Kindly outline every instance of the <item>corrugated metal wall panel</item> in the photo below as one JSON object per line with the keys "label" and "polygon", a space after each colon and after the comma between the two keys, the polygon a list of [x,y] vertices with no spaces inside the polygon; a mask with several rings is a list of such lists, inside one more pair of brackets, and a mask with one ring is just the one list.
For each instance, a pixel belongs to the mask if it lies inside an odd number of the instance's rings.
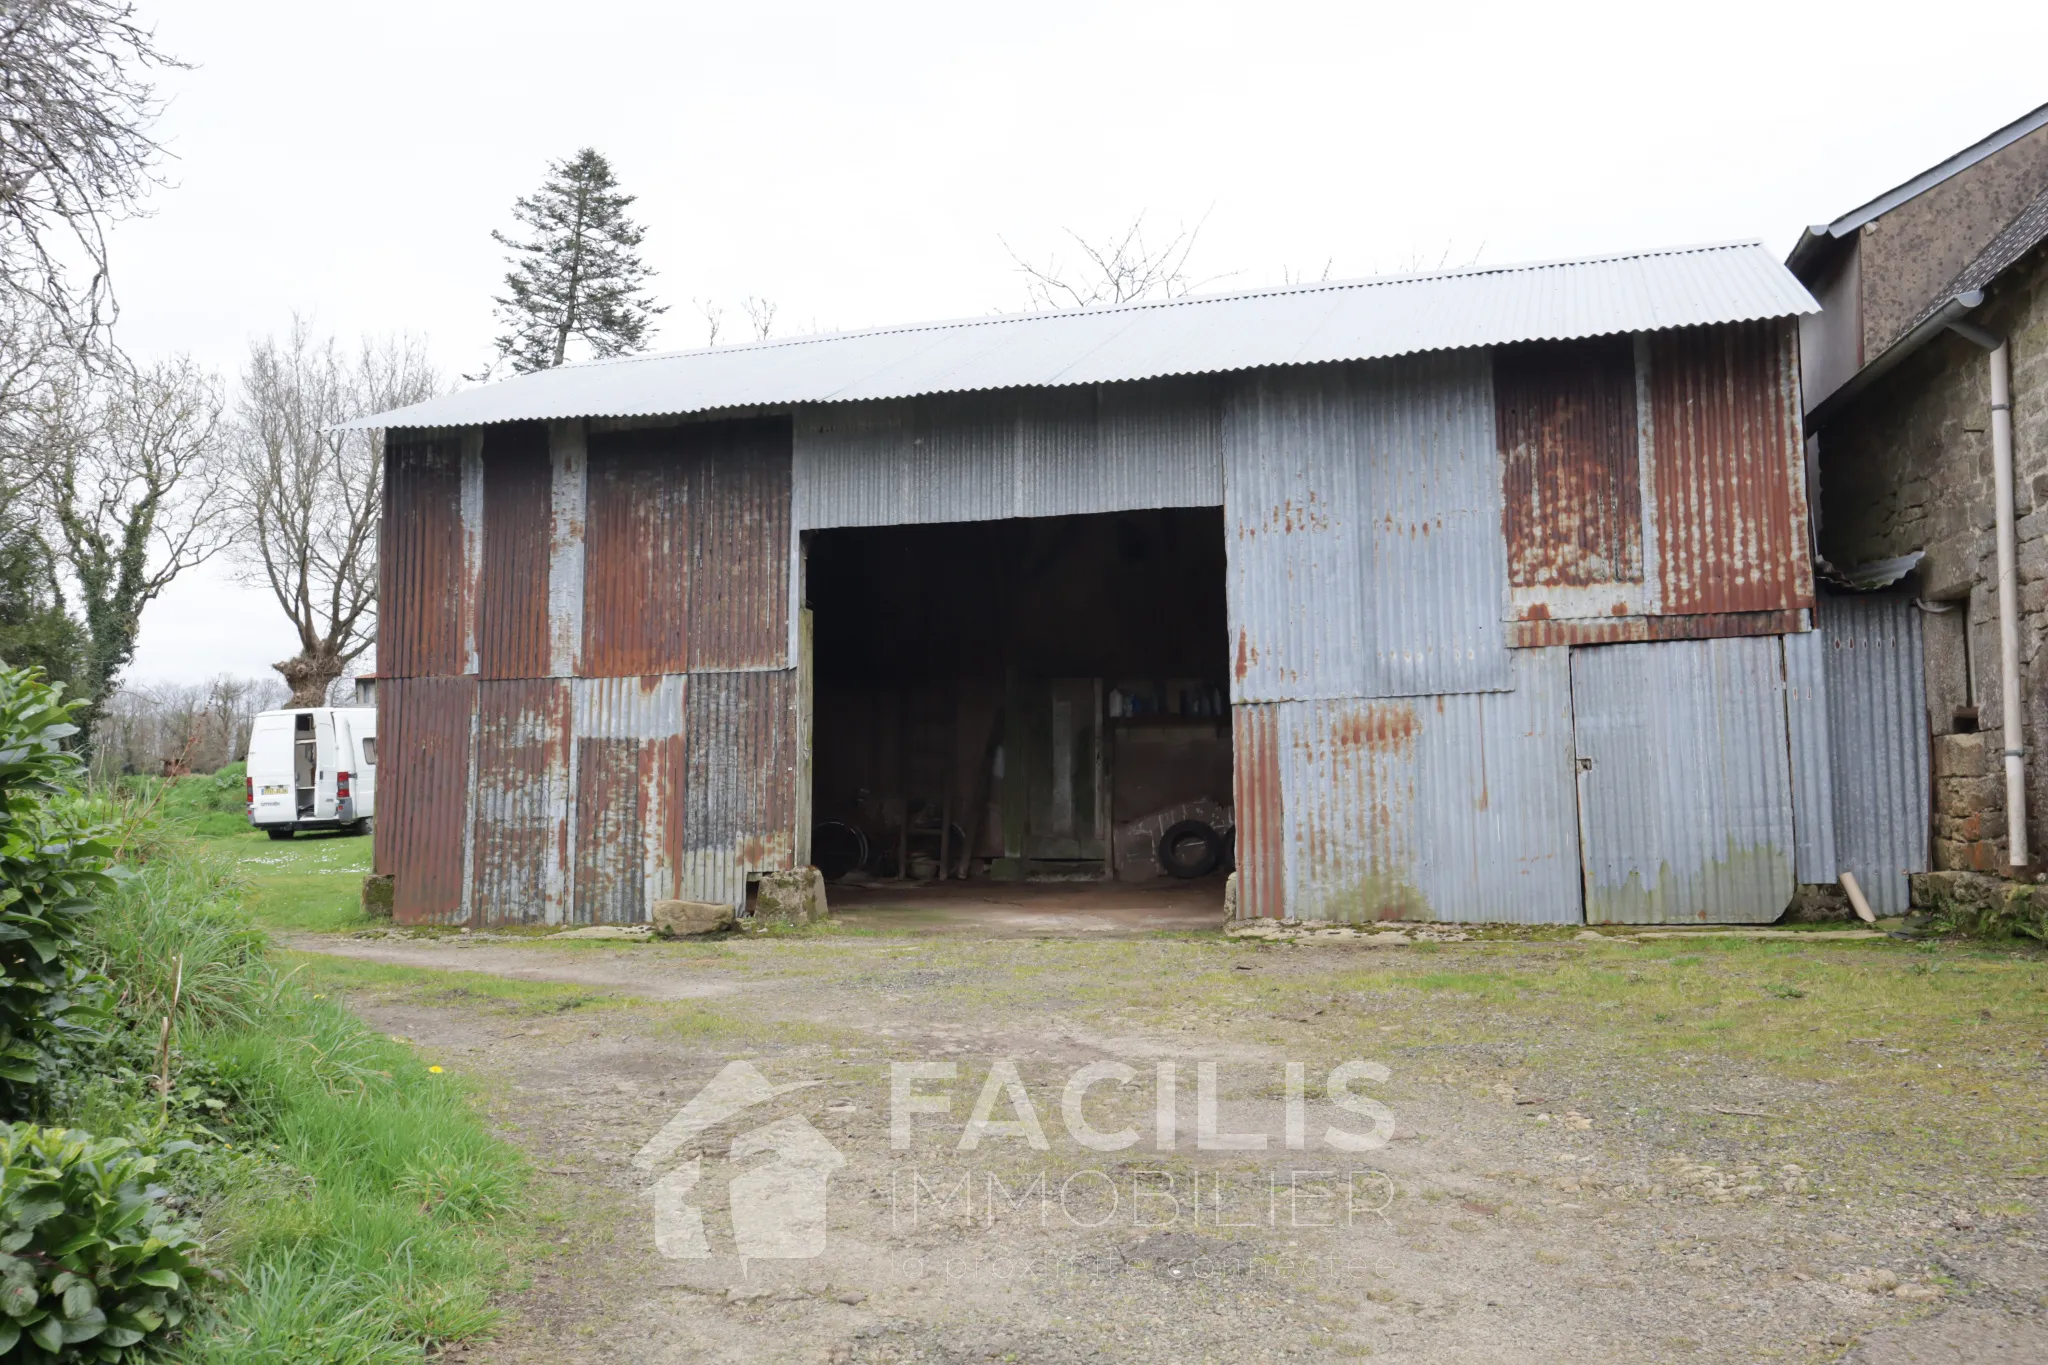
{"label": "corrugated metal wall panel", "polygon": [[479,674],[496,679],[546,677],[550,672],[548,607],[553,482],[546,429],[541,423],[517,423],[491,427],[483,433],[481,509],[481,567],[476,633]]}
{"label": "corrugated metal wall panel", "polygon": [[473,783],[472,725],[477,685],[472,677],[392,678],[380,679],[378,699],[380,745],[388,758],[380,774],[374,853],[377,870],[394,876],[394,919],[400,923],[455,923],[467,917],[465,889],[469,796]]}
{"label": "corrugated metal wall panel", "polygon": [[837,405],[802,410],[795,421],[793,508],[800,529],[954,522],[1219,504],[1222,500],[1219,387],[1213,380],[1173,380],[1028,392],[940,395],[912,401]]}
{"label": "corrugated metal wall panel", "polygon": [[1781,647],[1773,638],[1749,638],[1605,646],[1573,650],[1572,673],[1577,753],[1591,765],[1579,774],[1587,920],[1608,923],[1770,922],[1783,913],[1792,892],[1792,806]]}
{"label": "corrugated metal wall panel", "polygon": [[1225,472],[1234,701],[1423,695],[1505,689],[1511,676],[1503,619],[1508,602],[1498,454],[1487,357],[1474,353],[1255,374],[1235,388],[1225,418]]}
{"label": "corrugated metal wall panel", "polygon": [[583,641],[584,576],[587,491],[587,452],[584,422],[577,420],[549,423],[549,450],[552,486],[548,576],[549,672],[556,677],[576,675]]}
{"label": "corrugated metal wall panel", "polygon": [[569,765],[571,727],[570,682],[558,679],[481,682],[478,686],[475,785],[471,799],[474,917],[483,924],[560,922],[567,917],[569,820],[572,807]]}
{"label": "corrugated metal wall panel", "polygon": [[578,923],[644,923],[654,900],[674,898],[682,846],[687,679],[678,675],[578,680],[572,683],[573,764],[576,779],[571,920]]}
{"label": "corrugated metal wall panel", "polygon": [[1238,914],[1240,918],[1282,918],[1287,913],[1285,841],[1288,815],[1282,778],[1281,704],[1268,703],[1233,706],[1233,777],[1236,835]]}
{"label": "corrugated metal wall panel", "polygon": [[1524,619],[1587,617],[1645,611],[1644,545],[1635,352],[1630,337],[1505,347],[1493,353],[1498,443],[1503,463],[1504,525],[1515,614]]}
{"label": "corrugated metal wall panel", "polygon": [[1708,613],[1672,616],[1635,616],[1600,619],[1542,620],[1510,622],[1508,634],[1514,648],[1536,648],[1557,645],[1584,646],[1666,640],[1708,639],[1741,636],[1778,635],[1809,630],[1809,613],[1803,609],[1767,612]]}
{"label": "corrugated metal wall panel", "polygon": [[1654,332],[1649,338],[1658,568],[1663,612],[1672,613],[1779,610],[1812,606],[1813,587],[1809,557],[1801,445],[1796,328],[1792,323],[1772,321]]}
{"label": "corrugated metal wall panel", "polygon": [[1838,877],[1834,811],[1825,638],[1818,629],[1781,636],[1785,659],[1786,698],[1794,824],[1794,879],[1801,884],[1833,883]]}
{"label": "corrugated metal wall panel", "polygon": [[462,613],[463,553],[461,439],[410,439],[408,433],[396,432],[386,447],[384,521],[381,529],[379,671],[381,677],[452,675],[463,671],[464,622]]}
{"label": "corrugated metal wall panel", "polygon": [[688,474],[657,430],[594,432],[588,439],[588,493],[584,565],[584,636],[581,668],[588,675],[610,677],[683,672],[687,669],[690,548]]}
{"label": "corrugated metal wall panel", "polygon": [[1927,870],[1931,798],[1920,613],[1910,597],[1890,593],[1825,597],[1818,611],[1825,642],[1829,740],[1833,770],[1835,841],[1839,866],[1855,873],[1876,913],[1903,914],[1909,908],[1907,874]]}
{"label": "corrugated metal wall panel", "polygon": [[1512,692],[1476,693],[1426,699],[1419,704],[1422,723],[1417,748],[1418,862],[1414,880],[1434,919],[1527,923],[1579,923],[1582,919],[1569,650],[1556,648],[1516,652]]}
{"label": "corrugated metal wall panel", "polygon": [[791,666],[788,620],[791,561],[791,433],[788,419],[700,424],[676,428],[676,457],[691,469],[689,532],[690,543],[688,648],[691,672],[736,669],[785,669]]}
{"label": "corrugated metal wall panel", "polygon": [[797,787],[800,759],[796,704],[801,683],[796,670],[693,675],[689,685],[687,774],[680,879],[682,897],[744,905],[748,872],[785,870],[793,865],[800,801]]}

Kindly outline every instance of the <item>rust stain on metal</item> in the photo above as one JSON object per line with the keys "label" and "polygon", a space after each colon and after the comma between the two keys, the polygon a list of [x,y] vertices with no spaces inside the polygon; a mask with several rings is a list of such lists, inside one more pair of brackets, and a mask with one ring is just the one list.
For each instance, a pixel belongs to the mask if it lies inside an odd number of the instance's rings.
{"label": "rust stain on metal", "polygon": [[1789,322],[1773,321],[1660,331],[1648,337],[1659,570],[1665,613],[1750,612],[1812,607],[1813,597],[1802,467],[1795,330]]}
{"label": "rust stain on metal", "polygon": [[559,922],[563,917],[570,799],[568,764],[571,712],[568,680],[539,679],[514,681],[485,681],[478,684],[476,777],[472,798],[473,915],[481,923]]}
{"label": "rust stain on metal", "polygon": [[471,778],[471,722],[476,700],[476,681],[467,677],[402,678],[382,677],[378,689],[379,737],[385,753],[394,757],[384,767],[378,797],[374,858],[376,869],[394,876],[394,920],[404,924],[457,922],[464,916],[464,867]]}
{"label": "rust stain on metal", "polygon": [[1509,638],[1512,648],[1534,648],[1556,645],[1591,645],[1686,639],[1704,639],[1797,633],[1809,629],[1807,612],[1794,609],[1779,611],[1731,612],[1671,616],[1534,620],[1509,623]]}
{"label": "rust stain on metal", "polygon": [[545,425],[534,422],[506,424],[485,429],[482,456],[482,557],[477,632],[480,676],[494,679],[546,677],[549,673],[548,583],[552,527],[552,471]]}
{"label": "rust stain on metal", "polygon": [[1283,918],[1286,913],[1284,841],[1287,829],[1282,786],[1278,706],[1269,703],[1233,706],[1234,759],[1233,776],[1238,839],[1238,913],[1241,918]]}
{"label": "rust stain on metal", "polygon": [[1330,742],[1337,748],[1359,748],[1398,753],[1410,752],[1420,727],[1413,705],[1404,701],[1381,703],[1369,703],[1345,712],[1332,724]]}
{"label": "rust stain on metal", "polygon": [[1511,584],[1516,587],[1582,587],[1643,582],[1644,567],[1635,371],[1632,341],[1626,336],[1504,347],[1493,352],[1497,436],[1503,463],[1504,521]]}
{"label": "rust stain on metal", "polygon": [[392,432],[385,455],[385,517],[382,529],[380,575],[379,674],[387,678],[460,674],[463,670],[463,529],[461,513],[461,443],[459,438],[419,439],[416,433]]}
{"label": "rust stain on metal", "polygon": [[790,429],[787,420],[718,422],[592,434],[589,439],[583,667],[593,677],[773,666],[787,663],[790,538]]}

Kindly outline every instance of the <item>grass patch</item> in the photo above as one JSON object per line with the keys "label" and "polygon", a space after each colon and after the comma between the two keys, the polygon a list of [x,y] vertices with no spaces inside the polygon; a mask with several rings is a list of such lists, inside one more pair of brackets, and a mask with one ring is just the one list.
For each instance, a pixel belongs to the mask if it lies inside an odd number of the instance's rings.
{"label": "grass patch", "polygon": [[[52,1092],[50,1120],[151,1141],[191,1136],[199,1148],[176,1157],[166,1172],[199,1217],[212,1263],[230,1272],[218,1293],[173,1353],[177,1359],[223,1365],[316,1360],[372,1365],[419,1358],[432,1344],[484,1334],[495,1320],[490,1297],[504,1276],[528,1176],[521,1156],[482,1126],[461,1079],[432,1070],[406,1046],[370,1031],[286,960],[271,957],[263,930],[244,903],[261,883],[228,856],[218,840],[170,840],[129,876],[92,922],[93,949],[122,997],[123,1029],[88,1064],[85,1078]],[[181,965],[183,978],[173,1037],[173,1092],[167,1101],[151,1087],[157,1034]]]}

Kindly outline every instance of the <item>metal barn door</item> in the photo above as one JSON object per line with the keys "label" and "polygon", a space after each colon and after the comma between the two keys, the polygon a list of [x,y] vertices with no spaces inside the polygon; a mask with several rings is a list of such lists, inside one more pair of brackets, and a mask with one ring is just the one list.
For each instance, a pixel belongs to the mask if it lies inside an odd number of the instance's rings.
{"label": "metal barn door", "polygon": [[1854,872],[1879,916],[1903,914],[1909,909],[1909,875],[1929,868],[1930,780],[1921,612],[1911,597],[1890,593],[1822,598],[1819,612],[1826,680],[1836,859],[1840,868]]}
{"label": "metal barn door", "polygon": [[1792,807],[1781,646],[1775,637],[1612,645],[1573,650],[1571,665],[1586,916],[1588,923],[1771,922],[1781,915],[1793,894]]}

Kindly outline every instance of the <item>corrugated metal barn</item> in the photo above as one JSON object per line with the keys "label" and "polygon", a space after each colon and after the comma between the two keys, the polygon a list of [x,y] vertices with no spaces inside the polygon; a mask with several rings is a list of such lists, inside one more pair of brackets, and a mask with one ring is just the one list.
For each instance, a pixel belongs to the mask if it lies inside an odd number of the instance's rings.
{"label": "corrugated metal barn", "polygon": [[1117,838],[1177,804],[1234,809],[1240,914],[1321,919],[1670,922],[1775,920],[1801,883],[1855,867],[1882,906],[1903,906],[1905,871],[1925,866],[1926,760],[1918,738],[1918,614],[1897,603],[1816,601],[1806,499],[1795,321],[1814,301],[1761,247],[1747,244],[886,329],[561,367],[363,420],[389,429],[378,689],[385,754],[376,854],[404,922],[638,922],[663,897],[744,903],[750,878],[810,861],[814,818],[863,829],[895,874],[1106,877],[1156,872]]}

